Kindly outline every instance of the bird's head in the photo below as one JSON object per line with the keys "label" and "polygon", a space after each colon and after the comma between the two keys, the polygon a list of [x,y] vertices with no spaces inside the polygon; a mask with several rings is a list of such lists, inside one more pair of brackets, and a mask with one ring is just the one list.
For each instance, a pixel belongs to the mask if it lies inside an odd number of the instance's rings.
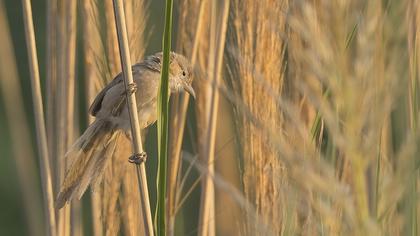
{"label": "bird's head", "polygon": [[193,78],[192,73],[192,68],[189,61],[183,56],[177,53],[171,52],[170,57],[170,66],[169,70],[170,76],[169,85],[172,92],[179,92],[183,90],[187,92],[195,98],[195,92],[192,86],[192,82]]}
{"label": "bird's head", "polygon": [[[183,56],[177,53],[171,52],[170,55],[169,78],[169,87],[172,92],[178,92],[185,91],[195,98],[195,92],[192,86],[192,79],[193,81],[192,72],[192,68],[188,60]],[[162,62],[162,54],[161,52],[152,56],[150,60],[152,60],[158,63],[161,68]]]}

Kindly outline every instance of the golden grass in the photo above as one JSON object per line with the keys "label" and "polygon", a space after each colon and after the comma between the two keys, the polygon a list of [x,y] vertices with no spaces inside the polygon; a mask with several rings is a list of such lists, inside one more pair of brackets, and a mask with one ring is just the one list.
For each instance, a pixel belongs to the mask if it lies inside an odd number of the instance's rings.
{"label": "golden grass", "polygon": [[[233,60],[231,81],[233,92],[241,98],[255,119],[274,130],[283,130],[283,115],[277,104],[275,97],[266,91],[262,85],[255,82],[257,76],[262,77],[266,85],[274,92],[275,96],[281,96],[283,91],[285,71],[284,56],[285,47],[286,13],[288,6],[288,1],[274,1],[266,0],[258,2],[250,1],[233,1],[233,8],[231,30],[231,39],[227,51]],[[281,233],[283,217],[280,210],[285,207],[281,199],[281,193],[278,188],[282,185],[283,171],[282,165],[278,157],[279,153],[267,142],[267,137],[262,136],[259,130],[244,114],[237,112],[236,118],[240,128],[241,143],[243,159],[243,179],[245,196],[253,203],[264,224],[272,226],[273,233]],[[252,220],[247,220],[247,233],[252,234],[257,227],[251,224]]]}
{"label": "golden grass", "polygon": [[[334,3],[329,1],[301,2],[276,8],[274,3],[262,2],[237,5],[233,14],[233,37],[228,52],[233,59],[232,86],[244,103],[233,102],[239,114],[244,163],[244,185],[246,197],[255,205],[260,218],[271,228],[274,234],[315,234],[322,232],[330,234],[377,234],[388,231],[382,221],[377,221],[374,208],[379,216],[383,215],[384,180],[400,174],[390,170],[388,165],[393,162],[399,166],[405,166],[406,160],[381,148],[381,134],[385,133],[387,120],[391,117],[401,90],[396,86],[399,76],[407,76],[403,68],[406,53],[394,45],[404,45],[405,28],[391,32],[387,31],[390,25],[405,25],[400,20],[407,3],[395,3],[388,9],[378,1],[370,1],[366,4],[348,1]],[[324,136],[319,147],[319,153],[314,152],[314,143],[308,142],[310,122],[314,108],[319,110],[324,124]],[[252,223],[246,221],[248,233],[253,234]],[[287,54],[283,54],[281,42],[287,43]],[[409,140],[416,139],[403,132],[397,132]],[[278,50],[270,39],[277,35]],[[273,20],[273,16],[284,17],[283,21]],[[330,91],[326,97],[321,91],[326,89]],[[264,129],[278,130],[277,134]],[[249,190],[251,186],[257,186],[257,190]],[[287,22],[287,28],[283,25],[277,22]],[[286,164],[282,174],[281,163]],[[301,118],[295,116],[297,110]],[[272,171],[277,166],[279,172]]]}

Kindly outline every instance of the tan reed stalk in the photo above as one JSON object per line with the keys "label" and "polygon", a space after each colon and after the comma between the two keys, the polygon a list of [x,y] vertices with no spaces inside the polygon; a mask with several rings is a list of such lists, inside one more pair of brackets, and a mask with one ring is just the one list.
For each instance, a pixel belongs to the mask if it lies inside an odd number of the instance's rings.
{"label": "tan reed stalk", "polygon": [[[240,175],[240,168],[239,151],[237,139],[237,134],[235,121],[231,103],[220,93],[219,111],[218,114],[217,128],[215,149],[216,149],[214,164],[218,175],[233,186],[242,190]],[[221,189],[219,189],[217,184],[215,184],[215,204],[216,214],[215,221],[218,235],[235,235],[242,230],[242,226],[240,226],[240,222],[244,222],[245,218],[239,204],[234,201],[226,192]]]}
{"label": "tan reed stalk", "polygon": [[[96,63],[95,55],[100,55],[100,33],[96,24],[96,22],[99,18],[97,6],[92,0],[85,0],[83,3],[84,30],[84,39],[83,44],[85,56],[84,55],[85,62],[85,76],[86,80],[85,83],[86,87],[87,107],[92,103],[99,90],[98,81],[101,85],[101,74]],[[92,217],[93,225],[93,232],[95,236],[99,236],[103,235],[102,219],[101,211],[102,199],[100,194],[101,188],[91,192]],[[94,118],[88,115],[87,119],[89,124],[93,122]]]}
{"label": "tan reed stalk", "polygon": [[114,158],[110,160],[110,163],[108,164],[113,166],[105,170],[106,177],[103,181],[103,186],[100,191],[102,204],[102,209],[103,223],[104,231],[105,235],[118,235],[120,229],[121,219],[120,221],[121,214],[118,210],[118,198],[120,193],[121,183],[119,179],[121,177],[123,169],[121,167],[122,162]]}
{"label": "tan reed stalk", "polygon": [[[64,159],[59,157],[63,157],[66,151],[66,119],[67,115],[65,114],[67,102],[66,89],[66,82],[65,78],[66,72],[66,33],[66,19],[67,11],[64,2],[58,2],[58,15],[57,26],[58,30],[57,55],[58,70],[57,73],[57,80],[56,87],[57,85],[56,110],[56,125],[57,129],[55,130],[56,146],[56,153],[57,157],[56,164],[55,173],[57,181],[57,191],[59,191],[59,187],[63,180],[66,168]],[[61,210],[57,212],[57,233],[61,236],[69,236],[70,230],[70,206],[66,205]]]}
{"label": "tan reed stalk", "polygon": [[[203,154],[204,154],[203,159],[208,166],[210,174],[214,174],[215,139],[217,118],[219,103],[219,94],[216,85],[220,83],[222,69],[226,35],[228,15],[229,15],[229,5],[230,1],[224,1],[223,6],[219,6],[213,0],[212,9],[212,27],[210,39],[210,42],[215,45],[210,46],[210,55],[214,55],[213,58],[209,56],[208,79],[213,85],[209,86],[206,92],[206,97],[208,101],[206,108],[208,117],[207,118],[207,129]],[[202,183],[202,189],[200,209],[199,231],[199,235],[215,235],[215,220],[214,185],[210,176],[205,176]],[[221,13],[221,22],[216,22],[216,13],[218,6]],[[221,26],[219,31],[215,31],[218,24]]]}
{"label": "tan reed stalk", "polygon": [[410,4],[408,4],[408,11],[407,13],[409,22],[408,23],[409,28],[408,35],[408,47],[410,59],[410,79],[408,92],[409,96],[409,109],[410,129],[415,130],[418,125],[416,122],[418,114],[417,113],[420,106],[419,98],[420,96],[418,91],[420,84],[420,74],[419,76],[420,66],[419,62],[420,60],[420,38],[420,4],[416,1],[410,1]]}
{"label": "tan reed stalk", "polygon": [[[57,62],[57,70],[56,93],[57,97],[53,98],[58,101],[56,101],[55,113],[56,123],[56,129],[54,134],[56,141],[56,156],[60,157],[64,156],[65,152],[65,141],[63,131],[64,133],[65,128],[64,111],[66,103],[65,101],[66,97],[64,93],[65,91],[64,79],[65,77],[65,40],[66,36],[65,27],[65,20],[66,12],[62,2],[58,2],[57,25],[57,44],[56,48]],[[57,191],[59,191],[59,187],[64,177],[64,167],[62,164],[61,158],[57,158],[56,163],[55,174],[57,181]],[[59,213],[60,215],[64,213]]]}
{"label": "tan reed stalk", "polygon": [[37,54],[36,49],[36,45],[31,5],[30,0],[23,0],[23,12],[25,29],[25,33],[28,51],[30,69],[32,90],[33,103],[34,107],[38,146],[40,162],[44,200],[44,207],[48,234],[52,236],[56,235],[56,228],[52,182],[51,172],[48,154],[48,149],[45,125],[42,101]]}
{"label": "tan reed stalk", "polygon": [[[122,192],[120,193],[119,200],[122,206],[121,208],[123,227],[125,235],[144,235],[144,226],[141,222],[145,222],[141,213],[142,211],[142,207],[140,197],[141,197],[138,191],[134,191],[132,190],[138,188],[138,184],[131,171],[128,171],[130,167],[127,163],[126,157],[130,155],[130,140],[125,139],[124,142],[127,147],[125,153],[121,153],[120,157],[125,165],[120,166],[123,168],[121,180],[122,184]],[[146,4],[144,0],[131,0],[127,1],[124,1],[124,10],[127,27],[128,39],[129,43],[131,60],[135,62],[141,61],[144,55],[145,49],[145,28],[148,16],[147,13]],[[120,148],[122,152],[124,149]]]}
{"label": "tan reed stalk", "polygon": [[[168,227],[168,235],[174,235],[175,219],[177,206],[176,205],[176,198],[178,190],[178,179],[179,173],[182,142],[184,135],[185,124],[189,99],[189,94],[186,93],[179,97],[178,106],[172,108],[172,114],[174,118],[170,120],[171,130],[175,131],[170,133],[170,154],[171,158],[169,159],[168,202]],[[198,47],[204,26],[204,14],[207,1],[205,0],[200,2],[200,8],[198,16],[198,20],[195,33],[195,37],[193,43],[193,48],[191,54],[191,63],[194,68],[196,62]],[[187,43],[184,39],[182,43]],[[185,24],[186,19],[184,19]]]}
{"label": "tan reed stalk", "polygon": [[70,0],[66,2],[65,8],[68,13],[66,16],[66,34],[65,51],[66,49],[65,71],[66,91],[67,100],[66,111],[66,116],[65,122],[67,126],[66,145],[66,149],[72,145],[74,137],[74,117],[75,85],[75,75],[76,43],[76,39],[77,27],[76,23],[77,15],[77,0]]}
{"label": "tan reed stalk", "polygon": [[[55,110],[57,101],[56,97],[57,89],[57,35],[58,5],[57,0],[47,0],[47,36],[46,45],[47,49],[46,56],[46,118],[47,140],[49,144],[49,153],[52,166],[56,166],[57,161],[54,157],[56,153],[56,145],[55,130],[57,129],[56,124],[56,116]],[[52,183],[58,186],[61,183],[57,182]]]}
{"label": "tan reed stalk", "polygon": [[39,189],[36,187],[38,176],[35,169],[36,165],[35,160],[35,153],[29,135],[31,133],[28,124],[27,115],[24,109],[23,96],[21,89],[21,84],[18,75],[18,71],[13,50],[13,46],[9,27],[3,1],[0,1],[0,34],[3,35],[3,40],[0,46],[0,72],[0,86],[5,108],[5,113],[10,129],[13,158],[15,162],[17,171],[18,181],[22,197],[25,215],[25,219],[29,232],[33,235],[41,235],[45,234],[42,227],[42,209]]}
{"label": "tan reed stalk", "polygon": [[[138,235],[145,235],[144,226],[143,222],[145,221],[142,215],[142,208],[140,196],[138,191],[135,191],[138,185],[137,179],[133,178],[133,173],[129,169],[130,166],[128,166],[125,159],[124,165],[122,169],[124,170],[122,178],[122,196],[120,196],[120,203],[122,210],[122,218],[124,230],[124,234],[133,236]],[[125,150],[130,150],[131,146],[130,140],[124,139],[125,142],[123,143],[126,148]],[[127,157],[131,153],[126,151],[121,157]]]}
{"label": "tan reed stalk", "polygon": [[[419,72],[420,67],[419,63],[420,55],[419,51],[420,49],[420,41],[418,37],[420,36],[420,4],[416,1],[409,1],[407,14],[409,22],[408,23],[408,46],[409,52],[410,72],[408,86],[409,124],[409,132],[416,133],[418,130],[418,120],[420,116],[420,96],[419,92],[420,88],[420,79]],[[420,217],[418,217],[420,213],[420,204],[417,198],[420,179],[420,172],[418,169],[410,180],[410,192],[408,198],[409,205],[408,208],[410,208],[408,215],[408,228],[411,229],[406,231],[412,235],[417,235],[420,231],[418,226],[420,222]],[[413,165],[416,165],[415,160],[413,158]]]}
{"label": "tan reed stalk", "polygon": [[[108,165],[104,173],[103,182],[100,191],[102,193],[101,200],[102,205],[101,206],[103,221],[103,225],[106,235],[117,235],[120,229],[121,219],[121,213],[117,206],[120,195],[121,182],[123,173],[122,167],[123,155],[120,159],[116,154]],[[102,35],[106,36],[102,40],[103,51],[100,53],[96,53],[97,60],[103,58],[102,67],[103,71],[102,76],[104,79],[105,84],[112,80],[114,76],[118,74],[121,70],[121,65],[118,50],[118,43],[113,6],[111,1],[107,1],[103,3],[104,7],[104,25],[98,25],[99,30],[106,32]],[[97,25],[101,22],[97,20]]]}
{"label": "tan reed stalk", "polygon": [[[67,19],[67,28],[66,55],[67,55],[65,67],[65,74],[66,86],[67,92],[65,93],[67,97],[66,114],[67,133],[66,136],[66,151],[72,144],[74,139],[75,125],[75,87],[76,53],[77,15],[77,0],[67,0],[66,3],[66,8],[68,12]],[[70,230],[69,235],[81,235],[82,230],[81,213],[81,206],[80,202],[71,205],[69,220],[70,224]],[[67,166],[67,163],[64,165]]]}
{"label": "tan reed stalk", "polygon": [[[53,98],[56,99],[55,115],[57,126],[57,130],[55,130],[56,143],[57,147],[56,154],[58,156],[64,152],[61,148],[63,141],[60,140],[61,136],[58,135],[60,128],[60,123],[62,119],[60,107],[62,107],[62,98],[58,94],[62,94],[62,89],[65,85],[62,85],[62,79],[64,76],[64,64],[63,60],[65,52],[65,46],[64,42],[65,36],[65,13],[63,5],[60,1],[57,1],[57,8],[56,27],[57,33],[56,31],[57,36],[56,43],[56,51],[54,52],[56,56],[57,69],[56,76],[56,97]],[[57,191],[59,190],[59,186],[61,183],[59,179],[60,170],[57,169],[55,175],[56,173],[57,185]],[[57,168],[61,165],[57,159]]]}
{"label": "tan reed stalk", "polygon": [[114,23],[115,18],[114,17],[114,12],[113,8],[112,1],[105,1],[104,3],[105,11],[106,31],[106,39],[105,43],[106,53],[108,60],[107,65],[109,68],[109,72],[111,73],[111,77],[121,72],[121,64],[120,60],[118,44],[117,33],[116,27]]}
{"label": "tan reed stalk", "polygon": [[[120,51],[121,63],[122,61],[121,67],[123,68],[124,82],[127,89],[130,84],[134,83],[131,71],[131,63],[125,18],[122,0],[113,0],[114,6],[115,21],[118,34],[118,39]],[[141,203],[146,235],[153,235],[153,224],[151,216],[149,197],[148,192],[146,175],[144,163],[135,166],[138,172],[139,188],[142,204]],[[138,154],[143,152],[143,149],[141,141],[140,129],[138,119],[137,107],[134,93],[129,96],[127,92],[127,102],[130,112],[130,119],[133,142],[133,152]]]}
{"label": "tan reed stalk", "polygon": [[126,15],[127,28],[130,50],[131,60],[135,62],[141,61],[143,59],[146,48],[146,44],[145,29],[148,17],[149,17],[147,12],[148,4],[143,0],[128,0],[124,2],[124,7]]}
{"label": "tan reed stalk", "polygon": [[[202,101],[198,95],[197,100],[203,105],[202,110],[197,111],[197,116],[201,121],[202,129],[207,131],[198,136],[200,140],[199,145],[199,156],[202,162],[206,163],[206,167],[208,168],[208,175],[214,175],[214,164],[208,161],[210,149],[208,141],[210,137],[206,134],[210,125],[210,117],[212,88],[210,84],[205,84],[202,88],[203,94]],[[198,235],[203,236],[214,236],[214,214],[213,203],[215,196],[213,183],[209,183],[207,178],[202,178],[201,183],[202,188],[200,198],[200,208],[198,226]],[[217,1],[212,1],[210,5],[209,22],[210,20],[209,32],[209,41],[208,58],[206,71],[208,75],[208,81],[216,81],[214,77],[214,69],[216,61],[216,51],[217,17]]]}
{"label": "tan reed stalk", "polygon": [[[59,99],[60,103],[59,112],[60,116],[58,118],[59,123],[58,138],[58,159],[60,175],[60,183],[64,176],[67,166],[66,160],[63,157],[65,152],[72,144],[74,137],[74,113],[75,75],[76,35],[77,31],[76,27],[77,7],[77,0],[69,0],[71,1],[61,2],[61,23],[63,27],[60,36],[60,44],[63,54],[59,54],[61,58],[60,63],[59,87],[61,92]],[[69,235],[73,229],[71,222],[71,211],[72,205],[68,205],[59,211],[58,232],[61,235]]]}

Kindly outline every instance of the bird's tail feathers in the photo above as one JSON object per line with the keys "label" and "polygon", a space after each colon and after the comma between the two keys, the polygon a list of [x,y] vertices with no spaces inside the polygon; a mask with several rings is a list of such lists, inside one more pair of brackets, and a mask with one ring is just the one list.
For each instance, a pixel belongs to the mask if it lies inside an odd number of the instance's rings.
{"label": "bird's tail feathers", "polygon": [[69,168],[67,169],[64,181],[61,186],[60,191],[57,197],[55,205],[58,209],[63,207],[67,201],[71,201],[76,195],[79,200],[90,184],[95,185],[99,182],[101,178],[107,163],[112,157],[115,151],[119,139],[121,135],[124,135],[124,131],[117,129],[110,121],[102,119],[98,119],[93,122],[78,140],[74,143],[65,156],[69,164]]}

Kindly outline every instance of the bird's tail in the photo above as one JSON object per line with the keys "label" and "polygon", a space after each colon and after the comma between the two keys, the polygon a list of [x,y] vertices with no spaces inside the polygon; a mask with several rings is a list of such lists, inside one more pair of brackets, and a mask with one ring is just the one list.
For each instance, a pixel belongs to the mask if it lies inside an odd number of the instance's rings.
{"label": "bird's tail", "polygon": [[113,156],[119,139],[122,138],[126,138],[123,130],[117,128],[110,121],[103,119],[98,119],[93,122],[78,140],[77,140],[66,154],[65,157],[70,165],[66,172],[65,178],[61,186],[60,191],[57,197],[55,205],[57,209],[62,208],[65,204],[76,196],[79,200],[90,184],[94,185],[99,182],[103,173],[107,163]]}

